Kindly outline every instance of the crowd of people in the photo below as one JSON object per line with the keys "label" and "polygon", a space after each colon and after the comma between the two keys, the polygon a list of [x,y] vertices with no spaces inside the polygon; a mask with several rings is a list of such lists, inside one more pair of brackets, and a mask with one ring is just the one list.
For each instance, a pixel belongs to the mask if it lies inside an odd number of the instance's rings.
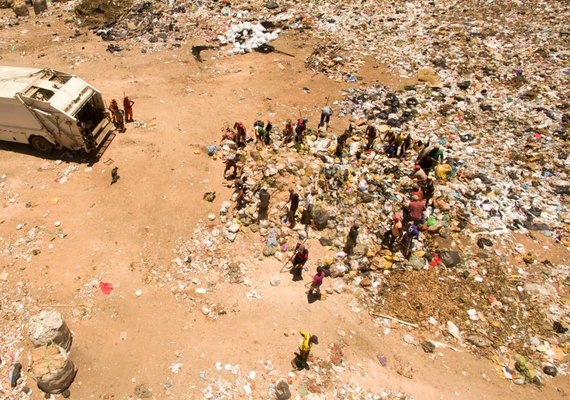
{"label": "crowd of people", "polygon": [[[380,138],[378,134],[378,129],[373,119],[369,119],[359,127],[353,121],[336,139],[334,156],[341,160],[349,155],[348,142],[359,134],[365,143],[364,151],[383,151],[387,157],[398,159],[411,164],[409,176],[415,183],[409,194],[409,201],[402,205],[401,209],[393,215],[391,225],[382,237],[382,245],[394,252],[400,250],[405,257],[409,257],[413,248],[413,241],[418,240],[425,223],[424,212],[434,197],[434,180],[431,176],[435,167],[444,160],[443,150],[439,144],[433,145],[414,140],[410,132],[406,135],[400,130],[389,130]],[[226,128],[222,139],[236,142],[235,151],[225,158],[224,178],[235,181],[237,210],[256,200],[251,196],[257,193],[259,200],[258,214],[260,220],[267,219],[269,209],[270,195],[266,187],[248,192],[248,186],[242,174],[245,158],[243,154],[244,148],[250,143],[256,146],[266,146],[274,143],[279,135],[279,144],[286,145],[293,142],[297,145],[303,145],[309,119],[300,117],[293,126],[292,120],[287,120],[280,135],[271,122],[255,121],[252,128],[253,134],[249,134],[243,122],[235,122],[233,129]],[[298,193],[291,187],[287,201],[287,212],[280,220],[291,228],[296,226],[302,195],[304,200],[300,221],[305,227],[307,235],[313,220],[315,189],[307,188],[304,193]],[[355,222],[350,229],[344,250],[347,255],[351,256],[357,242],[359,223]],[[327,131],[333,110],[326,105],[322,110],[318,129]],[[342,187],[347,176],[338,176],[336,184],[332,178],[333,190]],[[361,155],[358,151],[354,156],[358,159]],[[417,150],[415,157],[410,154]]]}
{"label": "crowd of people", "polygon": [[124,96],[123,101],[123,109],[120,108],[118,103],[116,99],[112,99],[109,106],[109,111],[111,118],[112,123],[113,123],[118,131],[122,133],[125,132],[125,123],[133,122],[133,109],[134,101],[130,100],[128,96]]}
{"label": "crowd of people", "polygon": [[[414,183],[402,207],[394,212],[386,230],[378,235],[378,240],[384,248],[394,252],[400,252],[407,259],[413,253],[414,245],[426,228],[424,212],[431,203],[435,193],[433,173],[435,167],[444,160],[443,148],[438,144],[432,145],[428,142],[415,141],[410,132],[406,133],[401,129],[389,129],[381,136],[374,118],[363,121],[351,121],[348,127],[334,139],[334,157],[340,162],[349,162],[360,159],[363,153],[374,151],[410,167],[408,176]],[[232,128],[224,128],[222,142],[234,142],[233,151],[225,157],[224,179],[234,180],[236,211],[252,203],[257,205],[259,221],[269,219],[271,194],[267,185],[251,185],[243,173],[247,146],[288,146],[300,150],[305,143],[307,133],[313,133],[307,126],[309,119],[301,117],[294,123],[289,119],[285,121],[283,130],[279,132],[271,122],[255,121],[250,133],[243,122],[237,121]],[[296,227],[301,204],[300,222],[305,228],[305,234],[296,245],[288,262],[293,281],[303,280],[303,271],[308,271],[306,264],[309,258],[309,250],[305,241],[309,235],[309,229],[314,221],[316,191],[312,186],[299,193],[299,187],[291,187],[278,220],[290,228]],[[362,223],[368,222],[354,219],[347,233],[343,250],[348,259],[354,255]],[[316,184],[327,186],[326,190],[341,191],[348,178],[346,170],[338,176],[323,171],[325,178]],[[325,266],[319,264],[306,295],[321,298],[320,288],[325,277],[331,272]],[[332,110],[327,104],[322,110],[317,130],[327,135],[331,120]],[[299,368],[305,368],[308,351],[301,351],[295,362]],[[350,149],[350,142],[356,140],[366,144],[355,152]],[[373,230],[377,227],[366,227]]]}

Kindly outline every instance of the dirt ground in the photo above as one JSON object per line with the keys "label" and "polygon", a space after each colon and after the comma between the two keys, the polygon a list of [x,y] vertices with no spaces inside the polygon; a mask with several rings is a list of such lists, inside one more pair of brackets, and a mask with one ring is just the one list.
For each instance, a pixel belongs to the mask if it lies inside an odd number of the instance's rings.
{"label": "dirt ground", "polygon": [[[230,191],[222,177],[223,162],[206,156],[205,145],[219,142],[221,127],[241,119],[249,126],[255,119],[272,120],[279,126],[287,118],[296,118],[300,110],[314,124],[326,96],[334,101],[349,84],[337,83],[306,70],[303,63],[313,46],[293,35],[284,35],[273,45],[295,57],[274,53],[215,58],[215,52],[204,52],[205,63],[196,63],[187,44],[180,49],[143,54],[136,47],[114,55],[105,50],[108,45],[87,31],[72,41],[73,29],[53,15],[50,28],[31,21],[0,31],[2,65],[51,68],[76,74],[102,91],[106,101],[128,94],[135,103],[134,118],[147,124],[145,129],[128,124],[126,132],[117,136],[97,163],[68,161],[61,152],[46,158],[23,145],[0,145],[0,176],[5,175],[0,192],[0,235],[5,245],[23,235],[16,225],[46,227],[41,252],[29,262],[1,254],[0,272],[8,272],[8,286],[24,280],[36,306],[51,306],[62,313],[74,334],[72,358],[80,370],[70,392],[75,399],[133,399],[135,386],[144,382],[156,399],[201,399],[204,385],[217,376],[233,377],[230,371],[217,371],[215,363],[239,365],[242,372],[258,371],[252,398],[265,398],[268,385],[291,370],[290,362],[299,340],[299,328],[318,334],[321,343],[313,348],[314,357],[325,358],[329,344],[345,339],[345,379],[370,390],[387,388],[408,393],[419,399],[551,399],[568,397],[570,386],[566,376],[549,379],[543,388],[514,385],[500,377],[489,360],[466,353],[439,348],[433,356],[401,341],[407,329],[395,325],[388,331],[364,312],[353,312],[351,293],[334,294],[319,302],[308,304],[302,282],[292,282],[288,274],[281,274],[281,285],[270,286],[271,277],[279,274],[280,262],[252,256],[263,248],[257,237],[241,235],[231,248],[234,257],[246,260],[251,287],[228,283],[216,272],[194,276],[210,291],[204,295],[212,303],[223,304],[228,313],[213,321],[174,295],[174,282],[148,278],[142,261],[169,269],[177,239],[191,237],[196,224],[206,223],[209,212],[217,214],[223,200],[229,199]],[[398,75],[370,62],[362,72],[362,83],[405,84]],[[93,278],[113,283],[115,290],[108,296],[95,289],[87,306],[83,289]],[[70,164],[79,167],[64,185],[56,182],[57,174]],[[414,372],[412,380],[395,372],[399,362],[412,364]],[[218,193],[213,204],[201,199],[206,190]],[[261,364],[269,359],[279,374],[268,374]],[[332,132],[345,128],[345,122],[333,116]],[[89,307],[90,316],[82,319],[70,311]],[[110,170],[117,166],[121,179],[111,186]],[[291,377],[293,394],[304,371]],[[248,299],[244,294],[254,288],[262,299]],[[29,378],[35,400],[43,397]],[[315,258],[325,255],[319,246],[313,245]],[[170,367],[176,361],[184,364],[176,374]],[[386,368],[377,361],[379,354],[388,358]],[[411,330],[416,339],[430,334]],[[60,228],[68,235],[64,239],[55,235]],[[237,398],[248,398],[243,391]]]}

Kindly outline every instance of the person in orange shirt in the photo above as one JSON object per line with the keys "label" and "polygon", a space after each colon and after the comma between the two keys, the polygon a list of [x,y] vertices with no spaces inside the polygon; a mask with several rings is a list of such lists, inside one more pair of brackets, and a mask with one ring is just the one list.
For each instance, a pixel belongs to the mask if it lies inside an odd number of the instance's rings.
{"label": "person in orange shirt", "polygon": [[283,131],[283,140],[284,144],[290,143],[293,140],[294,136],[294,128],[291,120],[289,118],[286,122],[286,123],[285,127]]}
{"label": "person in orange shirt", "polygon": [[400,237],[402,233],[403,226],[400,215],[395,214],[392,218],[392,224],[391,228],[386,231],[384,239],[384,242],[389,249],[393,251],[395,243]]}
{"label": "person in orange shirt", "polygon": [[133,108],[134,102],[130,100],[128,96],[124,96],[123,103],[125,115],[125,121],[128,122],[133,122]]}

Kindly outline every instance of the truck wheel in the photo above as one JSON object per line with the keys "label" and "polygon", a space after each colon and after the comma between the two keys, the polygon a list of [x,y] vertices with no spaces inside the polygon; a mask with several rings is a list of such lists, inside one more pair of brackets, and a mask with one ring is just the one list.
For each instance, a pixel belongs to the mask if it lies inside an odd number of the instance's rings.
{"label": "truck wheel", "polygon": [[35,136],[30,139],[30,143],[34,149],[35,149],[40,152],[48,154],[52,153],[54,149],[54,145],[42,137],[38,136]]}

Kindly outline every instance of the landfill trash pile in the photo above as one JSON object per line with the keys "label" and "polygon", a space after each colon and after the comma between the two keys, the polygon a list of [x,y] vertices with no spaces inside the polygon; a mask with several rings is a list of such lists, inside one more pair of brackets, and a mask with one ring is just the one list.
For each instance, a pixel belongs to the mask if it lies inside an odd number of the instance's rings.
{"label": "landfill trash pile", "polygon": [[[354,380],[348,384],[343,382],[342,375],[347,372],[352,376],[356,376],[360,374],[359,369],[345,362],[343,352],[343,350],[346,345],[343,340],[331,343],[328,347],[328,358],[314,358],[314,364],[310,370],[302,374],[301,379],[297,391],[301,397],[312,394],[317,395],[316,399],[323,399],[327,398],[331,395],[338,399],[350,399],[354,398],[363,399],[375,399],[379,398],[393,400],[413,400],[413,397],[405,393],[391,390],[382,390],[378,392],[372,392],[363,388]],[[361,376],[365,379],[366,375]]]}
{"label": "landfill trash pile", "polygon": [[[286,2],[253,4],[247,1],[227,3],[214,1],[195,2],[191,1],[141,1],[116,7],[106,0],[84,0],[77,5],[76,12],[85,25],[99,28],[98,33],[105,40],[136,39],[147,44],[165,43],[176,48],[189,37],[205,37],[212,41],[232,42],[236,36],[235,27],[249,22],[254,26],[261,23],[267,28],[303,31],[321,42],[307,61],[307,67],[342,82],[356,75],[365,59],[370,57],[396,71],[415,77],[422,68],[436,68],[445,80],[480,78],[484,80],[509,80],[511,85],[527,86],[530,91],[533,83],[552,84],[552,80],[563,79],[564,60],[568,57],[564,43],[567,34],[564,23],[566,15],[562,3],[534,0],[533,13],[527,13],[527,3],[510,4],[508,17],[502,11],[504,4],[492,1],[470,6],[458,1],[447,3],[421,1],[388,3],[332,1],[326,2]],[[245,52],[248,46],[231,49],[232,54]],[[516,79],[510,79],[515,70],[522,72]]]}
{"label": "landfill trash pile", "polygon": [[[10,273],[2,272],[0,276],[0,318],[1,322],[0,327],[0,376],[7,378],[0,380],[0,397],[24,399],[28,398],[32,391],[28,385],[30,381],[24,372],[15,374],[19,363],[23,364],[26,357],[23,344],[27,332],[25,326],[30,316],[37,309],[29,294],[29,287],[24,281],[14,282]],[[19,376],[17,380],[15,375]]]}
{"label": "landfill trash pile", "polygon": [[[419,1],[386,3],[333,1],[303,3],[303,11],[314,20],[309,32],[314,36],[322,39],[322,47],[339,47],[345,52],[350,54],[350,68],[342,67],[331,73],[330,66],[336,56],[333,51],[331,58],[323,58],[320,63],[311,65],[312,69],[322,72],[337,80],[345,80],[358,72],[358,63],[369,57],[395,70],[414,76],[420,68],[429,67],[441,69],[446,76],[452,78],[487,75],[497,77],[503,77],[512,73],[513,69],[521,69],[526,77],[531,76],[540,81],[546,76],[548,80],[559,75],[567,54],[564,43],[567,33],[564,23],[568,15],[560,2],[532,1],[532,13],[528,12],[529,4],[524,2],[510,4],[508,13],[504,12],[504,3],[495,1],[467,4],[460,1],[441,3],[429,1]],[[293,6],[291,12],[301,12]]]}
{"label": "landfill trash pile", "polygon": [[[373,118],[379,125],[380,132],[401,129],[411,134],[414,139],[444,146],[451,170],[438,176],[443,183],[458,174],[457,179],[439,188],[448,202],[463,202],[463,210],[470,215],[470,222],[489,231],[509,229],[513,230],[550,231],[562,241],[568,235],[559,229],[567,228],[570,221],[567,208],[557,200],[557,195],[564,195],[568,187],[566,181],[570,159],[565,151],[568,124],[565,120],[565,114],[556,110],[561,104],[556,100],[546,106],[552,111],[551,117],[545,117],[542,109],[537,109],[533,101],[522,99],[518,96],[506,100],[502,107],[496,105],[492,114],[480,109],[484,100],[474,91],[463,91],[453,88],[445,88],[436,91],[422,86],[410,88],[399,95],[377,86],[371,88],[351,90],[341,106],[341,112],[356,118]],[[486,158],[488,146],[505,158]],[[489,87],[487,93],[492,99],[501,96]],[[396,176],[406,173],[400,169]]]}
{"label": "landfill trash pile", "polygon": [[218,39],[221,44],[233,44],[233,49],[228,50],[228,54],[241,54],[249,52],[273,40],[277,39],[279,30],[275,30],[272,32],[267,32],[264,26],[258,23],[254,25],[249,22],[246,22],[230,26],[224,35],[219,35]]}
{"label": "landfill trash pile", "polygon": [[143,44],[162,44],[171,48],[180,47],[180,43],[187,37],[181,31],[178,25],[186,10],[184,6],[173,8],[168,3],[159,1],[155,2],[145,1],[134,3],[130,8],[128,8],[111,22],[100,25],[95,31],[97,35],[106,41],[123,41],[128,39],[132,39]]}
{"label": "landfill trash pile", "polygon": [[[221,246],[223,231],[212,225],[199,225],[194,229],[191,239],[179,238],[174,253],[178,256],[172,260],[172,263],[177,269],[176,273],[186,275],[200,273],[204,274],[212,270],[213,265],[219,274],[229,282],[248,285],[248,281],[246,277],[247,272],[247,268],[243,261],[239,258],[230,259],[227,254],[227,250]],[[226,230],[225,233],[231,233]]]}
{"label": "landfill trash pile", "polygon": [[116,23],[124,13],[128,11],[132,4],[132,1],[124,1],[117,3],[112,0],[81,0],[73,2],[74,9],[79,25],[94,28]]}
{"label": "landfill trash pile", "polygon": [[[212,320],[230,311],[207,298],[221,280],[249,287],[247,261],[233,258],[232,243],[240,242],[245,230],[261,237],[262,244],[255,243],[256,256],[288,261],[296,242],[308,239],[311,246],[321,245],[328,257],[307,263],[310,271],[322,264],[331,279],[326,294],[350,292],[357,299],[350,304],[354,313],[369,312],[383,328],[398,324],[422,328],[428,338],[421,346],[427,353],[445,342],[491,359],[500,375],[517,383],[542,384],[557,374],[566,374],[570,317],[569,295],[570,267],[524,248],[518,238],[537,242],[547,255],[552,245],[570,247],[570,171],[568,83],[567,11],[563,2],[511,2],[507,13],[504,2],[416,1],[390,3],[333,1],[325,2],[276,2],[161,1],[115,2],[104,0],[83,0],[76,9],[82,26],[93,27],[103,40],[131,42],[109,44],[108,51],[118,53],[134,42],[146,49],[179,48],[190,37],[205,37],[208,42],[233,44],[229,54],[242,54],[275,39],[278,34],[292,29],[320,40],[304,65],[335,80],[353,82],[365,59],[372,58],[396,72],[413,76],[419,84],[396,90],[381,86],[364,86],[343,91],[337,115],[351,120],[347,142],[340,159],[335,148],[341,128],[307,129],[304,144],[286,143],[279,132],[271,131],[272,143],[243,149],[246,205],[237,211],[230,200],[222,204],[218,222],[198,226],[190,237],[178,239],[171,264],[162,267],[143,254],[140,264],[147,283],[156,282]],[[425,211],[425,227],[409,257],[382,242],[393,218],[407,204],[416,182],[412,176],[420,143],[441,146],[445,157],[429,176],[436,180],[433,202]],[[2,331],[0,374],[8,377],[21,355],[22,327],[32,310],[25,283],[8,284],[10,276],[0,274]],[[330,360],[316,360],[299,385],[299,394],[319,396],[322,387],[339,398],[378,398],[355,386],[342,385],[339,373],[358,370],[343,364],[339,346],[332,348]],[[13,244],[0,237],[3,255],[30,262],[49,238],[47,227],[16,226],[21,235]],[[231,364],[228,369],[237,379],[213,378],[203,390],[204,398],[218,398],[235,393],[250,395],[253,379]],[[304,198],[309,190],[314,191],[313,221],[308,230],[302,223],[290,228],[286,220],[286,192],[292,187]],[[85,306],[71,309],[74,318],[89,319],[103,278],[99,276],[84,284],[79,293]],[[386,135],[410,134],[415,143],[401,159],[385,155]],[[272,195],[268,218],[259,221],[258,191],[266,186]],[[352,256],[342,250],[350,227],[355,220],[362,225]],[[379,135],[371,149],[365,149],[367,121],[376,125]],[[78,169],[72,164],[59,171],[54,181],[64,185]],[[226,140],[219,153],[225,157],[235,153],[236,143]],[[263,299],[257,291],[249,289],[245,296],[252,301]],[[276,386],[269,385],[269,396],[275,394],[278,373],[269,374]],[[404,394],[384,392],[380,398],[408,398]],[[413,368],[406,365],[399,370],[403,376],[413,375]],[[6,193],[8,203],[19,202],[18,195]],[[4,19],[6,27],[18,23],[10,16]],[[58,229],[54,237],[64,238],[66,233]],[[25,379],[14,390],[24,391]],[[306,211],[303,199],[298,213]],[[144,121],[133,126],[146,129]],[[11,389],[0,387],[1,395]]]}
{"label": "landfill trash pile", "polygon": [[[209,41],[218,41],[221,45],[232,44],[233,48],[227,54],[241,54],[261,46],[278,37],[279,29],[267,29],[246,10],[229,13],[221,3],[209,1],[198,3],[191,1],[138,1],[131,4],[127,3],[118,8],[111,4],[109,12],[92,0],[83,0],[76,8],[76,12],[82,24],[94,29],[97,35],[106,41],[120,41],[131,40],[142,45],[145,52],[165,48],[178,48],[190,37],[207,37]],[[91,12],[95,3],[101,13]],[[113,3],[103,0],[102,3]],[[120,52],[117,47],[114,52]]]}
{"label": "landfill trash pile", "polygon": [[241,285],[247,287],[253,285],[247,275],[248,269],[246,260],[235,256],[231,257],[227,248],[221,246],[223,233],[230,234],[227,229],[221,230],[213,224],[198,224],[189,238],[178,238],[173,252],[175,256],[169,265],[159,265],[144,251],[140,262],[136,264],[145,276],[145,283],[155,282],[164,287],[168,287],[176,299],[186,302],[189,307],[199,309],[202,314],[208,318],[214,320],[221,316],[233,311],[232,307],[217,303],[213,303],[208,298],[208,294],[215,290],[218,283],[225,282]]}
{"label": "landfill trash pile", "polygon": [[[357,377],[363,381],[368,377],[360,369],[345,362],[342,354],[343,342],[335,342],[329,346],[327,358],[312,358],[311,370],[301,372],[293,371],[286,373],[281,372],[274,368],[271,360],[257,360],[258,368],[249,372],[243,371],[240,365],[228,363],[217,362],[214,369],[200,372],[200,377],[206,381],[201,389],[203,399],[238,398],[242,397],[251,398],[253,391],[264,398],[273,399],[305,398],[310,399],[325,399],[333,396],[337,399],[360,399],[413,400],[413,397],[405,393],[387,389],[376,392],[368,391],[359,385]],[[343,376],[348,371],[353,377],[350,383],[345,383]]]}
{"label": "landfill trash pile", "polygon": [[328,39],[325,44],[316,45],[311,55],[305,61],[305,66],[309,69],[316,72],[322,73],[329,78],[338,81],[349,80],[359,69],[365,62],[343,46],[338,42],[333,41],[333,39]]}
{"label": "landfill trash pile", "polygon": [[[546,98],[536,107],[536,99],[529,99],[503,86],[487,88],[482,95],[476,82],[443,85],[433,81],[396,91],[380,86],[365,87],[347,91],[340,105],[340,114],[350,116],[349,137],[341,159],[335,151],[337,134],[308,129],[304,144],[286,144],[278,131],[271,132],[271,145],[246,148],[242,176],[249,197],[244,207],[232,212],[240,225],[260,234],[264,242],[263,255],[286,261],[293,244],[307,236],[304,225],[298,224],[293,228],[284,223],[287,188],[294,188],[303,198],[311,189],[315,196],[313,234],[322,246],[332,250],[331,258],[321,261],[333,277],[343,277],[368,311],[377,315],[387,314],[426,328],[490,357],[496,354],[511,359],[517,354],[550,364],[561,362],[554,354],[563,347],[567,330],[561,334],[552,327],[561,324],[565,330],[570,322],[570,308],[567,302],[568,267],[545,260],[535,260],[516,239],[515,233],[533,238],[538,234],[554,238],[557,243],[569,245],[569,212],[566,198],[569,158],[565,141],[569,122],[556,95]],[[410,258],[383,245],[384,232],[388,230],[393,214],[399,214],[407,204],[416,182],[412,174],[421,145],[440,146],[446,156],[430,175],[436,180],[433,202],[425,212],[425,229]],[[401,133],[411,134],[415,144],[402,160],[386,155],[384,137]],[[347,258],[342,251],[349,227],[354,220],[363,224],[353,256]],[[268,219],[258,222],[258,190],[265,186],[274,196]],[[372,149],[365,150],[367,121],[372,121],[380,133]],[[235,144],[227,139],[221,148],[223,158],[234,152]],[[497,155],[489,159],[489,147]],[[449,322],[454,326],[454,334],[449,333]],[[492,103],[492,109],[482,106]]]}
{"label": "landfill trash pile", "polygon": [[16,226],[17,231],[24,230],[24,234],[20,235],[14,242],[6,242],[4,238],[0,237],[0,244],[3,244],[3,254],[7,257],[11,257],[14,259],[21,259],[31,263],[33,257],[41,253],[43,243],[43,239],[46,229],[44,226],[38,226],[23,230],[26,228],[25,224],[20,224]]}

